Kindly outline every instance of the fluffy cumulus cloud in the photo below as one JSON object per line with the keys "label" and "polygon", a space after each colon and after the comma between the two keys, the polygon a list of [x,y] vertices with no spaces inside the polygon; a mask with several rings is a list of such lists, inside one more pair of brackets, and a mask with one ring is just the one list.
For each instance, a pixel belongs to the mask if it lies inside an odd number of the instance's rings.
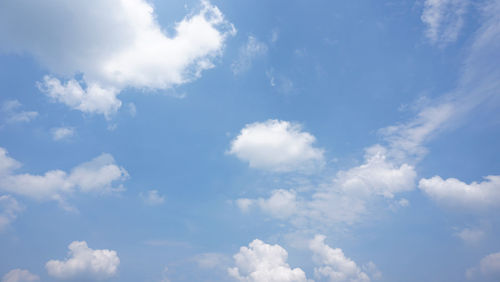
{"label": "fluffy cumulus cloud", "polygon": [[75,133],[75,132],[74,128],[70,127],[61,127],[57,128],[53,128],[52,131],[52,135],[54,140],[57,141],[65,139],[72,137]]}
{"label": "fluffy cumulus cloud", "polygon": [[6,124],[17,123],[30,122],[38,116],[38,112],[34,111],[26,111],[22,110],[22,104],[17,100],[9,100],[4,102],[0,108],[0,113],[2,114],[2,118]]}
{"label": "fluffy cumulus cloud", "polygon": [[405,163],[397,165],[387,159],[387,151],[383,146],[376,145],[366,150],[365,161],[362,165],[352,168],[346,171],[339,171],[334,182],[346,192],[364,195],[377,194],[389,198],[393,198],[395,193],[413,190],[415,187],[416,172],[412,166]]}
{"label": "fluffy cumulus cloud", "polygon": [[164,196],[160,195],[158,191],[156,190],[149,190],[148,192],[144,193],[140,193],[140,196],[144,202],[145,203],[148,205],[158,205],[163,204],[165,200]]}
{"label": "fluffy cumulus cloud", "polygon": [[468,279],[476,281],[498,281],[500,278],[500,252],[496,252],[498,253],[493,253],[488,255],[481,259],[478,266],[470,268],[466,271],[466,275]]}
{"label": "fluffy cumulus cloud", "polygon": [[304,172],[319,168],[324,164],[323,149],[317,148],[313,146],[316,140],[314,136],[307,132],[304,132],[299,124],[277,120],[269,120],[265,122],[258,122],[246,125],[241,131],[239,135],[231,142],[229,153],[234,155],[243,161],[248,162],[250,167],[269,171],[280,172],[302,171]]}
{"label": "fluffy cumulus cloud", "polygon": [[[244,212],[250,211],[252,207],[256,207],[275,218],[289,220],[294,224],[301,226],[312,224],[327,225],[342,222],[350,224],[356,222],[369,212],[368,207],[370,202],[380,198],[393,199],[399,194],[415,189],[416,173],[413,166],[405,163],[398,164],[387,156],[387,149],[378,145],[366,149],[365,160],[361,165],[345,170],[339,171],[333,178],[331,182],[321,184],[314,188],[312,193],[301,195],[293,190],[278,189],[273,191],[269,198],[247,199],[240,199],[236,201],[239,208]],[[403,199],[397,199],[395,203],[400,203],[408,205],[408,201]]]}
{"label": "fluffy cumulus cloud", "polygon": [[[359,266],[352,260],[346,257],[341,249],[334,249],[324,243],[325,236],[321,235],[316,235],[313,240],[311,240],[309,245],[310,249],[313,253],[313,258],[319,266],[314,268],[315,276],[319,279],[326,278],[327,281],[336,282],[346,281],[355,282],[366,282],[371,280],[367,273],[363,272]],[[366,268],[372,269],[376,269],[375,264],[371,263]]]}
{"label": "fluffy cumulus cloud", "polygon": [[16,219],[19,213],[23,211],[23,206],[18,203],[16,199],[9,195],[1,195],[0,198],[0,232],[4,230],[10,223]]}
{"label": "fluffy cumulus cloud", "polygon": [[106,249],[98,250],[94,250],[88,247],[86,241],[74,241],[69,246],[69,252],[68,257],[65,261],[57,260],[51,260],[46,263],[46,268],[49,275],[58,279],[72,279],[82,277],[94,279],[105,279],[116,275],[120,261],[119,257],[115,251]]}
{"label": "fluffy cumulus cloud", "polygon": [[457,40],[460,31],[464,24],[464,17],[470,0],[426,0],[424,4],[424,8],[421,19],[427,26],[426,35],[431,42],[431,43],[443,46]]}
{"label": "fluffy cumulus cloud", "polygon": [[86,193],[103,193],[121,189],[120,185],[114,188],[113,184],[124,180],[129,176],[125,169],[115,164],[113,157],[108,154],[102,154],[90,161],[79,165],[72,169],[69,173],[61,170],[51,170],[42,175],[38,175],[26,173],[14,173],[20,167],[20,163],[8,155],[6,150],[0,147],[0,189],[7,192],[33,198],[39,200],[54,200],[63,201],[65,195],[68,195],[78,191]]}
{"label": "fluffy cumulus cloud", "polygon": [[120,108],[121,102],[117,97],[121,90],[128,87],[150,90],[165,89],[191,81],[199,77],[203,71],[214,67],[214,59],[221,54],[227,37],[235,33],[234,27],[226,21],[219,9],[206,1],[202,1],[200,7],[174,25],[173,31],[169,34],[158,24],[152,5],[144,0],[114,0],[68,1],[54,0],[33,2],[28,0],[15,1],[9,0],[0,2],[0,51],[31,54],[54,75],[46,75],[39,84],[39,88],[54,100],[86,113],[97,113],[109,116]]}
{"label": "fluffy cumulus cloud", "polygon": [[257,57],[266,53],[268,49],[267,45],[259,40],[253,36],[249,36],[247,41],[245,45],[240,48],[238,58],[232,63],[231,67],[233,74],[237,75],[242,73],[250,69],[253,60]]}
{"label": "fluffy cumulus cloud", "polygon": [[39,277],[38,276],[31,273],[27,270],[19,269],[13,269],[3,276],[2,281],[3,282],[25,282],[40,281]]}
{"label": "fluffy cumulus cloud", "polygon": [[431,198],[437,202],[446,206],[451,207],[476,211],[483,210],[500,206],[500,176],[496,175],[485,176],[485,180],[481,182],[473,182],[469,184],[466,183],[454,178],[449,178],[445,180],[438,176],[427,179],[421,179],[419,182],[419,188]]}
{"label": "fluffy cumulus cloud", "polygon": [[299,268],[292,269],[287,262],[288,253],[285,249],[278,245],[269,245],[257,239],[250,243],[248,247],[243,246],[238,253],[234,255],[236,267],[230,268],[228,270],[229,275],[239,281],[254,282],[266,281],[270,282],[307,281],[306,276],[303,270]]}

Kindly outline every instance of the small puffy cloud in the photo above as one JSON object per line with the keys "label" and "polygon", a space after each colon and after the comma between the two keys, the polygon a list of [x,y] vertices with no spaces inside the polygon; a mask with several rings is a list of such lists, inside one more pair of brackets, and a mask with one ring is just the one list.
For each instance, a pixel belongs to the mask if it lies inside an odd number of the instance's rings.
{"label": "small puffy cloud", "polygon": [[478,281],[498,281],[500,278],[500,252],[496,252],[498,253],[493,253],[488,255],[481,259],[478,266],[470,268],[466,271],[466,277],[471,280]]}
{"label": "small puffy cloud", "polygon": [[[333,282],[349,281],[366,282],[371,281],[370,277],[364,272],[361,269],[355,262],[345,256],[342,250],[338,248],[334,249],[324,243],[326,237],[322,235],[316,235],[313,240],[310,241],[309,247],[313,254],[313,259],[320,266],[314,268],[315,276],[319,279],[323,278]],[[379,273],[375,265],[372,263],[366,266],[371,271]]]}
{"label": "small puffy cloud", "polygon": [[24,208],[18,203],[16,199],[15,199],[9,195],[1,195],[0,198],[0,232],[4,230],[9,224],[17,218],[18,214],[22,212]]}
{"label": "small puffy cloud", "polygon": [[[169,34],[158,24],[153,5],[144,0],[96,0],[67,2],[58,0],[40,1],[18,0],[20,1],[1,1],[0,9],[0,51],[11,53],[29,53],[53,74],[44,77],[39,84],[40,90],[56,101],[83,112],[101,114],[109,117],[121,107],[122,103],[117,97],[121,90],[129,87],[146,90],[163,90],[192,81],[200,77],[203,71],[214,67],[214,60],[222,54],[227,37],[236,33],[233,25],[226,21],[220,10],[205,0],[201,2],[198,9],[194,11],[173,25],[173,31]],[[81,79],[72,78],[76,73]],[[70,78],[64,81],[60,78]]]}
{"label": "small puffy cloud", "polygon": [[460,31],[464,24],[464,16],[467,11],[469,0],[426,0],[424,4],[424,8],[421,19],[427,27],[427,29],[425,33],[432,44],[436,44],[442,46],[444,46],[455,41],[458,37]]}
{"label": "small puffy cloud", "polygon": [[57,141],[72,137],[75,133],[75,132],[74,128],[70,127],[60,127],[58,128],[53,128],[52,131],[52,135],[54,140]]}
{"label": "small puffy cloud", "polygon": [[27,270],[19,269],[13,269],[3,276],[2,281],[3,282],[25,282],[40,281],[40,279],[38,276],[31,273]]}
{"label": "small puffy cloud", "polygon": [[266,53],[268,48],[266,44],[261,42],[253,36],[249,36],[247,41],[245,45],[240,48],[238,58],[232,63],[231,68],[234,75],[238,75],[250,69],[253,60],[257,57]]}
{"label": "small puffy cloud", "polygon": [[500,206],[500,176],[496,175],[485,176],[483,182],[473,182],[468,184],[454,178],[449,178],[445,180],[438,176],[427,179],[421,179],[419,182],[419,188],[438,203],[446,206],[451,207],[476,211],[483,210]]}
{"label": "small puffy cloud", "polygon": [[71,194],[77,191],[88,193],[92,192],[99,193],[109,192],[121,189],[121,186],[113,187],[116,182],[125,180],[128,176],[127,170],[115,164],[114,158],[109,154],[102,154],[90,161],[79,165],[74,168],[68,173],[61,170],[51,170],[42,175],[38,175],[26,173],[22,174],[17,174],[13,171],[21,165],[18,162],[7,155],[7,151],[3,148],[0,148],[0,190],[15,194],[26,196],[39,200],[54,200],[63,201],[64,196]]}
{"label": "small puffy cloud", "polygon": [[255,200],[246,198],[238,199],[236,202],[238,206],[242,212],[247,212],[253,205],[257,205],[261,210],[267,213],[276,218],[284,219],[290,216],[296,212],[298,207],[298,203],[296,197],[296,192],[292,190],[277,189],[279,190],[274,190],[269,198],[260,198]]}
{"label": "small puffy cloud", "polygon": [[145,203],[149,205],[159,205],[163,203],[164,203],[165,199],[163,195],[162,197],[157,190],[150,190],[146,193],[140,193],[140,196]]}
{"label": "small puffy cloud", "polygon": [[38,112],[34,111],[25,111],[21,110],[22,105],[19,101],[15,100],[9,100],[5,101],[0,109],[1,114],[2,112],[3,118],[5,123],[13,123],[30,122],[38,116]]}
{"label": "small puffy cloud", "polygon": [[299,268],[292,269],[287,262],[288,253],[285,249],[278,245],[273,245],[267,244],[257,239],[256,239],[250,243],[248,247],[243,246],[238,253],[234,255],[234,260],[237,267],[229,268],[228,271],[229,275],[238,281],[253,282],[269,281],[270,282],[283,282],[300,281],[304,282],[308,281],[303,270]]}
{"label": "small puffy cloud", "polygon": [[307,132],[303,132],[300,125],[286,121],[274,120],[269,120],[263,123],[258,122],[246,125],[232,142],[228,153],[234,155],[243,161],[248,162],[250,167],[265,170],[276,172],[282,172],[301,171],[306,172],[320,167],[324,164],[323,149],[312,146],[316,140],[314,136]]}
{"label": "small puffy cloud", "polygon": [[58,279],[71,279],[79,277],[83,277],[102,280],[116,275],[120,260],[116,252],[116,251],[104,249],[100,250],[94,250],[88,247],[86,241],[74,241],[69,246],[68,258],[64,261],[58,260],[51,260],[46,263],[46,268],[49,275]]}
{"label": "small puffy cloud", "polygon": [[485,235],[485,231],[481,229],[477,228],[465,228],[455,233],[455,235],[461,239],[466,243],[470,244],[474,244],[480,242],[483,238]]}

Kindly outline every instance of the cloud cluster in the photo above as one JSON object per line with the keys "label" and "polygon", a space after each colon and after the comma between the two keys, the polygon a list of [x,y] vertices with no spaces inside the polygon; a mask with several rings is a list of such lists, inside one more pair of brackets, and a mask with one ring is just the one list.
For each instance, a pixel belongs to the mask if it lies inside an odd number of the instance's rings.
{"label": "cloud cluster", "polygon": [[307,172],[318,168],[324,165],[323,149],[317,148],[313,146],[316,140],[314,136],[307,132],[302,131],[302,127],[298,124],[286,121],[274,120],[266,120],[268,121],[248,124],[243,128],[238,136],[232,141],[228,153],[234,155],[243,161],[248,162],[250,167],[265,170],[276,172],[287,172],[296,171]]}
{"label": "cloud cluster", "polygon": [[[273,281],[277,282],[300,281],[313,281],[306,278],[304,271],[299,268],[292,269],[287,262],[288,254],[286,250],[279,245],[270,245],[256,239],[250,243],[248,247],[243,246],[238,253],[234,255],[234,259],[236,266],[228,269],[229,275],[239,281]],[[366,282],[371,281],[371,276],[364,271],[352,260],[346,257],[341,249],[334,249],[324,243],[326,237],[322,235],[316,235],[313,239],[309,241],[308,248],[312,253],[313,262],[316,266],[314,269],[315,277],[321,280],[336,282],[355,282]],[[372,278],[377,279],[382,275],[373,262],[370,262],[363,267],[371,274]]]}
{"label": "cloud cluster", "polygon": [[117,187],[112,187],[114,183],[125,180],[128,176],[127,171],[122,167],[116,165],[112,156],[108,154],[102,154],[90,161],[79,165],[75,167],[68,173],[61,170],[51,170],[42,175],[38,175],[26,173],[14,173],[21,166],[19,162],[9,156],[4,148],[0,148],[0,190],[40,200],[52,200],[63,201],[65,196],[73,193],[76,191],[87,193],[101,193],[108,192],[121,188]]}
{"label": "cloud cluster", "polygon": [[31,273],[27,270],[19,269],[13,269],[3,276],[2,281],[3,282],[27,282],[40,281],[40,279],[38,276]]}
{"label": "cloud cluster", "polygon": [[250,243],[248,247],[243,246],[238,253],[234,255],[236,267],[230,268],[228,270],[229,275],[239,281],[252,282],[268,281],[271,282],[290,282],[294,281],[299,282],[307,282],[306,276],[303,270],[299,268],[292,269],[287,262],[288,252],[279,245],[270,245],[256,239]]}
{"label": "cloud cluster", "polygon": [[46,268],[50,276],[60,279],[71,279],[81,277],[96,279],[103,279],[111,277],[117,274],[118,267],[120,263],[120,259],[115,251],[106,249],[98,250],[94,250],[88,247],[86,241],[74,241],[69,246],[69,256],[65,261],[55,260],[51,260],[46,263]]}
{"label": "cloud cluster", "polygon": [[367,282],[371,280],[369,276],[358,267],[356,263],[350,259],[346,257],[341,249],[337,248],[334,249],[324,243],[326,237],[322,235],[316,235],[313,240],[311,240],[309,247],[314,254],[313,258],[319,266],[314,268],[315,276],[320,279],[324,277],[329,281],[336,282],[348,281]]}
{"label": "cloud cluster", "polygon": [[61,127],[57,128],[53,128],[52,131],[53,140],[58,141],[72,137],[75,133],[75,132],[74,128],[70,127]]}
{"label": "cloud cluster", "polygon": [[[144,0],[108,0],[72,1],[50,0],[35,3],[29,0],[13,1],[0,2],[0,51],[31,54],[44,66],[53,73],[69,79],[64,81],[53,75],[46,75],[39,84],[39,88],[54,100],[86,113],[104,114],[108,117],[120,108],[121,102],[117,97],[120,91],[128,87],[150,90],[165,89],[191,81],[199,77],[203,71],[214,67],[213,60],[222,53],[226,38],[235,33],[234,27],[226,21],[219,9],[206,1],[202,1],[199,9],[185,17],[174,25],[174,30],[169,34],[158,24],[152,5]],[[81,74],[81,79],[70,77]]]}

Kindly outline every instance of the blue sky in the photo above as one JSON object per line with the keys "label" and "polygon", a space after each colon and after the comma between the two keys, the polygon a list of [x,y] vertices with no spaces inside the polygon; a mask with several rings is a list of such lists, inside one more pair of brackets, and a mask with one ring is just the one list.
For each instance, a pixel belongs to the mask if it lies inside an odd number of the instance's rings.
{"label": "blue sky", "polygon": [[499,281],[500,272],[500,153],[498,146],[500,135],[500,2],[495,0],[343,1],[154,1],[137,0],[47,1],[8,0],[0,2],[0,274],[2,281],[484,281]]}

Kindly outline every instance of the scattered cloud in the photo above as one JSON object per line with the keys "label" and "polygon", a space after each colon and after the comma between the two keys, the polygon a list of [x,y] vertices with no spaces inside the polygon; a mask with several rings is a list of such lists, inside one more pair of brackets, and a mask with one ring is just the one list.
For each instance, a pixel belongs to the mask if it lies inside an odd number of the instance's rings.
{"label": "scattered cloud", "polygon": [[21,204],[18,203],[16,199],[9,195],[1,195],[0,198],[0,232],[4,230],[9,224],[17,218],[18,214],[22,212],[24,208],[23,208]]}
{"label": "scattered cloud", "polygon": [[272,69],[266,71],[266,76],[268,77],[270,85],[274,88],[279,92],[284,93],[288,93],[292,92],[295,88],[293,81],[288,77],[280,73],[278,73]]}
{"label": "scattered cloud", "polygon": [[104,249],[100,250],[94,250],[88,247],[86,241],[74,241],[68,246],[69,250],[69,256],[65,261],[55,260],[50,260],[45,265],[49,275],[59,279],[71,279],[81,277],[96,279],[98,280],[108,278],[116,275],[120,260],[116,252],[116,251]]}
{"label": "scattered cloud", "polygon": [[444,46],[457,40],[460,31],[464,24],[464,18],[469,4],[469,0],[425,0],[424,7],[421,19],[427,27],[425,34],[432,44],[436,44],[440,46]]}
{"label": "scattered cloud", "polygon": [[[370,277],[364,272],[361,269],[354,261],[346,257],[341,249],[338,248],[334,249],[324,243],[326,237],[322,235],[316,235],[309,245],[310,249],[313,253],[313,260],[320,266],[314,268],[315,277],[319,279],[325,278],[329,281],[341,282],[344,281],[353,281],[364,282],[371,281]],[[376,273],[380,277],[380,273],[372,262],[366,267],[370,270]]]}
{"label": "scattered cloud", "polygon": [[27,270],[21,269],[13,269],[3,276],[2,281],[3,282],[25,282],[40,281],[40,279],[38,276],[31,273]]}
{"label": "scattered cloud", "polygon": [[[120,108],[122,103],[117,97],[121,90],[129,87],[147,90],[163,90],[192,81],[200,77],[203,71],[214,67],[214,60],[222,54],[227,37],[235,34],[236,30],[231,23],[227,22],[218,8],[203,0],[198,10],[194,11],[174,25],[174,36],[168,36],[162,27],[157,22],[153,6],[145,0],[137,0],[103,1],[99,0],[63,2],[54,0],[33,3],[27,0],[13,2],[5,1],[0,4],[0,51],[15,53],[27,53],[32,55],[53,74],[44,77],[38,85],[40,90],[56,101],[65,104],[71,108],[87,113],[103,114],[108,118]],[[79,74],[81,79],[71,78],[62,82],[60,77],[70,77]],[[63,23],[64,29],[59,28]]]}
{"label": "scattered cloud", "polygon": [[77,191],[87,193],[101,193],[114,191],[122,189],[121,186],[113,187],[113,183],[125,180],[128,176],[127,170],[115,164],[115,161],[110,154],[102,154],[90,161],[79,165],[75,167],[68,173],[61,170],[51,170],[42,175],[36,175],[27,173],[17,174],[13,172],[20,167],[20,163],[13,158],[9,157],[5,149],[0,147],[0,190],[7,192],[32,198],[39,200],[56,200],[64,204],[64,197]]}
{"label": "scattered cloud", "polygon": [[309,172],[322,167],[324,163],[324,150],[313,146],[316,140],[314,136],[307,132],[303,132],[301,125],[287,121],[273,120],[269,120],[265,122],[258,122],[246,125],[232,142],[228,153],[234,155],[243,161],[248,162],[250,167],[265,170],[276,172],[287,172],[296,171]]}
{"label": "scattered cloud", "polygon": [[165,200],[164,196],[161,196],[157,190],[150,190],[146,193],[140,193],[140,196],[144,202],[148,205],[152,205],[151,206],[163,204]]}
{"label": "scattered cloud", "polygon": [[278,245],[273,245],[267,244],[257,239],[256,239],[250,243],[248,247],[243,246],[238,253],[234,255],[234,260],[237,267],[229,268],[228,271],[229,275],[239,281],[254,282],[267,281],[287,282],[290,281],[308,281],[303,270],[299,268],[292,269],[287,262],[288,253],[285,249]]}
{"label": "scattered cloud", "polygon": [[219,253],[202,253],[202,254],[195,255],[194,260],[200,268],[207,269],[223,268],[228,266],[230,263],[230,259],[227,255]]}
{"label": "scattered cloud", "polygon": [[53,140],[58,141],[69,138],[73,136],[74,136],[75,132],[74,128],[70,127],[61,127],[57,128],[53,128],[52,131]]}
{"label": "scattered cloud", "polygon": [[484,237],[485,236],[485,232],[483,229],[479,228],[465,228],[455,233],[455,235],[461,239],[466,243],[471,244],[476,244],[480,242]]}
{"label": "scattered cloud", "polygon": [[251,68],[252,62],[256,57],[263,55],[267,52],[268,48],[266,44],[260,41],[254,36],[249,36],[244,46],[240,47],[238,58],[232,63],[231,68],[234,75],[238,75],[243,73]]}
{"label": "scattered cloud", "polygon": [[25,111],[21,110],[22,104],[17,100],[8,100],[3,103],[0,111],[3,117],[4,123],[8,124],[15,123],[30,122],[38,116],[38,112],[34,111]]}
{"label": "scattered cloud", "polygon": [[494,253],[488,255],[481,259],[478,266],[470,268],[466,271],[466,277],[471,280],[478,281],[498,281],[500,278],[500,252]]}
{"label": "scattered cloud", "polygon": [[477,211],[500,206],[500,176],[496,175],[485,176],[483,182],[473,182],[468,184],[454,178],[450,178],[443,180],[439,175],[428,179],[421,179],[419,182],[419,188],[435,201],[446,206],[462,209],[473,210]]}

